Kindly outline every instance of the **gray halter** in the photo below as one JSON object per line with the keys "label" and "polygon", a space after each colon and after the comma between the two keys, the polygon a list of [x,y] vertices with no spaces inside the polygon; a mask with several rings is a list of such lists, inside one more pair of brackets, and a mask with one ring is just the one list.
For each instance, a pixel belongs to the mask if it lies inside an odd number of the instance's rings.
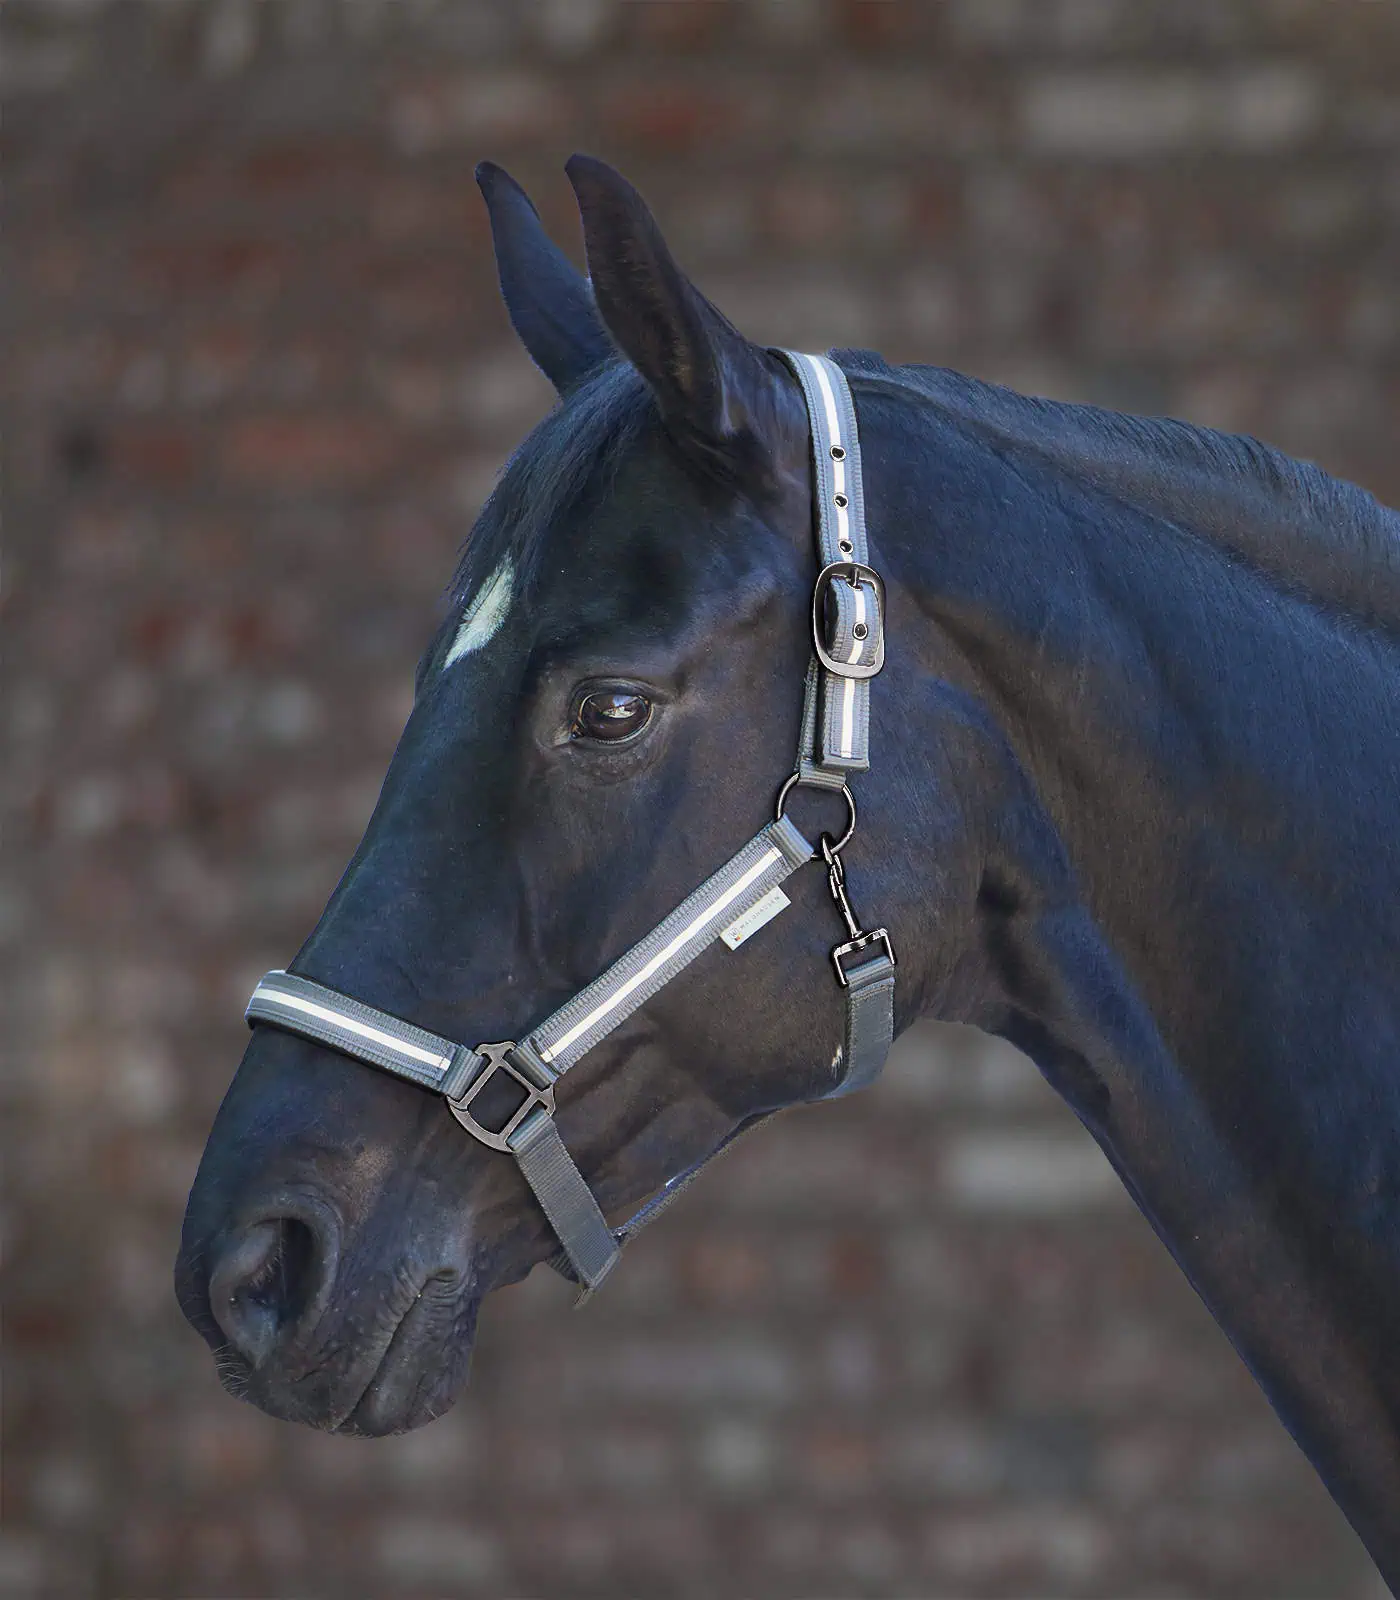
{"label": "gray halter", "polygon": [[[792,787],[809,786],[840,792],[847,802],[850,824],[840,841],[821,840],[830,891],[849,934],[831,956],[846,1001],[841,1080],[827,1098],[866,1086],[880,1072],[893,1038],[894,952],[885,928],[862,932],[846,896],[841,852],[854,832],[857,815],[847,776],[869,769],[869,685],[884,663],[885,588],[868,561],[858,435],[852,398],[843,372],[826,357],[779,351],[801,383],[809,415],[815,472],[816,530],[821,566],[811,601],[814,657],[807,673],[801,737],[794,770],[779,792],[776,818],[612,966],[520,1040],[467,1047],[299,976],[275,970],[258,982],[245,1012],[249,1023],[271,1024],[443,1094],[454,1118],[481,1144],[513,1155],[563,1247],[551,1264],[583,1285],[584,1296],[596,1289],[617,1260],[622,1243],[661,1212],[706,1164],[703,1160],[672,1180],[624,1225],[611,1229],[563,1143],[554,1120],[554,1089],[559,1077],[719,938],[734,949],[789,904],[779,885],[818,853],[783,811]],[[493,1129],[477,1121],[471,1106],[497,1073],[514,1081],[523,1099],[503,1124]],[[740,1125],[709,1159],[762,1116]]]}

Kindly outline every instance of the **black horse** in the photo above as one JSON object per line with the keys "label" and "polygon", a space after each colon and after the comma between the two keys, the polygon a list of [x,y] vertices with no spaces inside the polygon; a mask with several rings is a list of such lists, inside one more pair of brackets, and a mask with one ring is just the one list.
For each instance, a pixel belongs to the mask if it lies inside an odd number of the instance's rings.
{"label": "black horse", "polygon": [[[848,854],[853,890],[889,926],[901,956],[899,1027],[925,1015],[974,1024],[1023,1048],[1077,1113],[1244,1358],[1392,1583],[1400,1576],[1400,804],[1400,518],[1361,491],[1248,439],[1019,396],[956,375],[841,351],[861,425],[872,558],[888,582],[888,661],[873,698],[871,773],[857,784],[862,824]],[[510,317],[562,400],[517,452],[465,548],[451,616],[422,659],[414,708],[363,841],[293,970],[458,1041],[516,1037],[642,935],[765,821],[797,737],[814,567],[808,417],[790,370],[739,334],[678,271],[640,197],[604,164],[573,158],[592,284],[549,243],[527,198],[499,168],[481,168]],[[177,1274],[180,1301],[234,1389],[275,1415],[353,1434],[398,1432],[441,1413],[465,1378],[480,1299],[553,1253],[554,1236],[512,1161],[466,1138],[437,1097],[287,1033],[258,1027],[219,1114],[191,1197]],[[587,1057],[558,1091],[559,1128],[605,1209],[629,1205],[714,1148],[744,1119],[830,1090],[842,1013],[827,954],[837,930],[820,871],[789,880],[795,908],[734,954],[713,949]]]}

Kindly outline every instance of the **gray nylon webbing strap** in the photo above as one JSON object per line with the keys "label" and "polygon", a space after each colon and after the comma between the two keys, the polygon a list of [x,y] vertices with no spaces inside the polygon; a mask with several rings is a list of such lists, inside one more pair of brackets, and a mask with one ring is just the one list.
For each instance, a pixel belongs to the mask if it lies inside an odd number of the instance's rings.
{"label": "gray nylon webbing strap", "polygon": [[893,1008],[895,981],[895,964],[883,953],[857,967],[848,969],[845,1012],[844,1058],[846,1070],[841,1082],[826,1098],[838,1098],[870,1085],[881,1071],[893,1041]]}
{"label": "gray nylon webbing strap", "polygon": [[561,1074],[691,962],[733,922],[814,855],[812,847],[788,818],[782,817],[765,828],[651,932],[594,981],[530,1033],[526,1042],[555,1073]]}
{"label": "gray nylon webbing strap", "polygon": [[804,685],[803,715],[797,755],[796,769],[803,785],[838,791],[846,785],[847,773],[841,769],[827,769],[817,762],[817,722],[823,672],[815,655],[811,660]]}
{"label": "gray nylon webbing strap", "polygon": [[[812,430],[818,545],[822,567],[842,561],[868,562],[863,483],[854,404],[845,375],[830,358],[780,350],[803,388]],[[822,669],[819,675],[816,721],[803,763],[843,775],[869,769],[869,680],[841,677]],[[833,657],[847,664],[865,665],[873,660],[882,625],[873,588],[868,583],[857,587],[837,576],[828,588],[835,621],[828,629],[828,647]]]}
{"label": "gray nylon webbing strap", "polygon": [[538,1107],[510,1139],[511,1149],[526,1180],[564,1248],[563,1253],[587,1295],[595,1291],[617,1261],[621,1246],[563,1143],[552,1116]]}
{"label": "gray nylon webbing strap", "polygon": [[296,975],[273,970],[258,983],[244,1013],[248,1023],[265,1022],[319,1042],[434,1090],[441,1090],[455,1063],[466,1057],[471,1079],[470,1062],[480,1063],[474,1052],[410,1023]]}

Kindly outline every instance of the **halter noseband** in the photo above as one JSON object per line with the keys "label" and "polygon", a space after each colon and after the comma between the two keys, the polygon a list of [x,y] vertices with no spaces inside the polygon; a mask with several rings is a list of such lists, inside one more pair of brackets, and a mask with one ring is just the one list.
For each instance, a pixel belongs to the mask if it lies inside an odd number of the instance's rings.
{"label": "halter noseband", "polygon": [[[857,815],[847,776],[869,769],[869,682],[884,666],[884,585],[868,561],[859,445],[854,407],[845,375],[829,358],[778,350],[800,381],[809,416],[815,473],[816,533],[821,564],[812,599],[813,659],[808,669],[796,768],[781,786],[774,820],[605,972],[518,1041],[463,1046],[300,976],[273,970],[257,984],[246,1010],[247,1021],[279,1027],[440,1093],[461,1127],[484,1145],[513,1155],[563,1247],[552,1263],[591,1294],[615,1264],[621,1244],[658,1215],[708,1162],[763,1115],[740,1125],[713,1154],[670,1181],[625,1224],[612,1230],[563,1143],[554,1120],[554,1086],[567,1070],[720,937],[734,949],[789,904],[779,885],[818,854],[784,812],[791,788],[803,785],[841,793],[849,807],[849,826],[840,841],[820,840],[831,894],[850,936],[831,953],[837,979],[845,994],[844,1074],[827,1099],[866,1086],[882,1068],[893,1037],[894,952],[886,929],[862,930],[847,900],[842,851],[854,832]],[[487,1128],[472,1113],[478,1094],[500,1073],[513,1080],[523,1099],[502,1125]]]}

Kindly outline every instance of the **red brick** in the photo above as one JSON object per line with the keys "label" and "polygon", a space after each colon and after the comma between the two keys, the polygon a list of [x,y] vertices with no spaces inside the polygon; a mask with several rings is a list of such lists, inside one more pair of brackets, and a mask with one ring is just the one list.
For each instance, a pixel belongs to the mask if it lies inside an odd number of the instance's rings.
{"label": "red brick", "polygon": [[928,8],[917,4],[915,0],[835,0],[839,28],[845,39],[858,50],[881,51],[910,45],[927,36],[932,19]]}
{"label": "red brick", "polygon": [[732,96],[705,85],[673,80],[654,84],[636,83],[619,88],[610,95],[604,110],[604,123],[610,138],[634,143],[653,151],[679,153],[693,150],[704,143],[728,134],[740,112]]}
{"label": "red brick", "polygon": [[807,252],[815,246],[826,246],[842,239],[844,229],[849,227],[850,202],[840,189],[819,177],[782,181],[774,187],[765,209],[768,226],[772,236],[782,247],[795,253]]}
{"label": "red brick", "polygon": [[938,249],[947,249],[955,244],[964,225],[963,203],[959,184],[951,171],[945,174],[922,172],[912,185],[910,207],[915,229]]}
{"label": "red brick", "polygon": [[749,1300],[769,1275],[764,1257],[752,1244],[743,1240],[714,1238],[700,1241],[691,1254],[690,1269],[701,1303],[720,1305],[742,1303]]}
{"label": "red brick", "polygon": [[236,423],[226,431],[219,443],[220,472],[244,489],[357,488],[379,478],[399,457],[398,443],[385,424],[355,417],[260,417]]}
{"label": "red brick", "polygon": [[308,194],[317,199],[328,186],[354,185],[373,157],[372,147],[363,142],[343,139],[302,137],[297,139],[269,141],[250,152],[242,161],[242,172],[249,187],[256,195],[270,199],[300,198]]}
{"label": "red brick", "polygon": [[410,76],[394,86],[387,103],[388,130],[397,149],[412,157],[460,144],[474,145],[473,161],[485,153],[483,146],[504,155],[501,144],[542,139],[569,125],[570,96],[563,84],[548,81],[542,74],[517,67],[498,68],[485,71]]}
{"label": "red brick", "polygon": [[734,30],[740,23],[743,8],[734,0],[663,0],[663,3],[647,3],[623,6],[623,16],[634,41],[686,56],[716,41],[727,31]]}
{"label": "red brick", "polygon": [[801,1440],[797,1458],[799,1472],[806,1485],[819,1497],[847,1500],[867,1497],[873,1488],[879,1460],[877,1441],[868,1429],[838,1429],[828,1427],[812,1430]]}
{"label": "red brick", "polygon": [[176,424],[152,424],[148,425],[124,424],[113,430],[110,442],[114,470],[121,476],[149,486],[174,489],[188,482],[202,463],[199,441],[187,426]]}
{"label": "red brick", "polygon": [[883,1264],[881,1247],[866,1236],[834,1234],[827,1243],[826,1252],[830,1292],[840,1300],[865,1298],[870,1295],[880,1281]]}
{"label": "red brick", "polygon": [[178,296],[223,294],[254,295],[265,299],[277,293],[289,273],[289,253],[282,245],[263,237],[231,237],[143,246],[136,253],[136,268],[146,284],[161,294]]}
{"label": "red brick", "polygon": [[190,334],[186,344],[186,354],[179,377],[180,391],[194,404],[206,404],[224,400],[247,375],[254,359],[255,345],[251,332],[245,327],[225,325]]}

